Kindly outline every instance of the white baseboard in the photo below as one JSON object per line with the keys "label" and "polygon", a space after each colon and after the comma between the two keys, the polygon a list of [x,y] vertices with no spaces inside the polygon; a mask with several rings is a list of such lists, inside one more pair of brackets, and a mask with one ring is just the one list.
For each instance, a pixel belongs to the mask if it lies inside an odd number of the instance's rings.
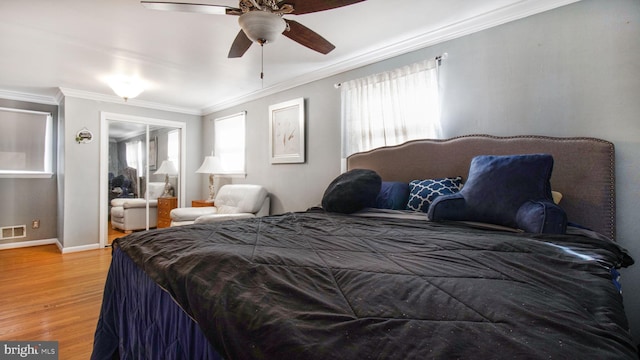
{"label": "white baseboard", "polygon": [[37,246],[53,244],[57,244],[60,249],[60,244],[57,238],[52,239],[48,239],[36,240],[17,242],[2,244],[0,244],[0,250],[8,249],[21,248],[26,247]]}
{"label": "white baseboard", "polygon": [[58,241],[57,244],[60,250],[63,254],[69,253],[76,252],[91,250],[100,249],[100,245],[98,243],[94,244],[77,246],[71,247],[63,247]]}
{"label": "white baseboard", "polygon": [[99,249],[100,247],[98,243],[94,244],[71,247],[63,247],[57,238],[53,238],[51,239],[47,239],[26,241],[9,243],[4,244],[0,244],[0,250],[9,249],[37,246],[47,245],[54,244],[58,247],[59,251],[64,254],[68,253],[91,250]]}

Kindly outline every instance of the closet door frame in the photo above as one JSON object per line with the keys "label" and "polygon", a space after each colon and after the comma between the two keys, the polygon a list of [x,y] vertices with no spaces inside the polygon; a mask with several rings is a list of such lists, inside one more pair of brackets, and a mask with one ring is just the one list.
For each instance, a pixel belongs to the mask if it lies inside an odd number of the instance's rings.
{"label": "closet door frame", "polygon": [[[178,182],[179,186],[178,207],[185,207],[186,180],[185,179],[186,173],[185,169],[186,157],[186,123],[182,122],[115,113],[105,112],[101,112],[100,117],[100,185],[100,199],[99,244],[100,248],[107,246],[108,234],[108,188],[109,154],[109,121],[129,122],[146,125],[146,137],[148,143],[149,135],[149,126],[159,126],[180,129],[180,165]],[[149,178],[149,171],[147,166],[145,177],[147,182]],[[148,205],[147,208],[147,225],[149,220],[148,215]]]}

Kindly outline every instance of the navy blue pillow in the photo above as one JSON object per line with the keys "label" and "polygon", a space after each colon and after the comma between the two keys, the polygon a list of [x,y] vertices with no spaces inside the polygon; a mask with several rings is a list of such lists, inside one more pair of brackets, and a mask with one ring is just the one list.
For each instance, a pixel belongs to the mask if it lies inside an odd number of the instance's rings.
{"label": "navy blue pillow", "polygon": [[332,181],[325,191],[322,200],[322,206],[326,211],[350,214],[366,207],[374,207],[376,198],[380,191],[382,181],[380,176],[374,170],[360,169],[354,169],[340,175]]}
{"label": "navy blue pillow", "polygon": [[376,199],[375,208],[399,210],[404,210],[406,206],[409,196],[409,184],[401,182],[388,182],[382,181],[381,189]]}
{"label": "navy blue pillow", "polygon": [[475,221],[496,224],[521,229],[527,232],[538,233],[565,233],[567,220],[565,211],[553,202],[550,184],[550,179],[553,166],[553,157],[547,154],[529,154],[527,155],[497,156],[478,156],[472,159],[468,180],[462,190],[456,194],[438,197],[429,209],[429,219],[437,220]]}
{"label": "navy blue pillow", "polygon": [[427,212],[432,202],[439,196],[457,193],[462,188],[462,178],[460,176],[453,178],[426,179],[424,180],[413,180],[409,183],[410,195],[406,205],[406,210]]}

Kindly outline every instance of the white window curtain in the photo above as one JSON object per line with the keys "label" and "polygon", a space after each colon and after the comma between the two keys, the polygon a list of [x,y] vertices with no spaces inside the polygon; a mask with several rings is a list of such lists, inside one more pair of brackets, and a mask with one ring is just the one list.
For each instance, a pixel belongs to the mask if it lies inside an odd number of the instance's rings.
{"label": "white window curtain", "polygon": [[146,158],[146,154],[143,149],[143,141],[138,140],[125,143],[126,149],[126,159],[127,167],[135,169],[135,172],[131,172],[127,169],[125,169],[129,177],[132,182],[131,189],[134,197],[140,197],[139,190],[141,188],[141,182],[140,180],[141,176],[145,176],[146,172],[144,166]]}
{"label": "white window curtain", "polygon": [[167,160],[172,161],[176,168],[179,168],[180,160],[180,130],[173,130],[168,132],[167,137]]}
{"label": "white window curtain", "polygon": [[143,151],[142,145],[142,141],[137,140],[137,141],[126,142],[126,156],[127,166],[130,167],[135,168],[140,175],[143,174],[144,167],[143,162],[143,158],[145,155]]}
{"label": "white window curtain", "polygon": [[438,60],[431,59],[393,70],[342,83],[341,88],[342,146],[343,160],[351,154],[379,147],[400,144],[409,140],[424,138],[437,138],[441,136],[438,74]]}
{"label": "white window curtain", "polygon": [[222,169],[220,175],[228,177],[246,177],[245,158],[245,111],[244,112],[221,118],[215,119],[214,128],[215,134],[214,138],[215,144],[215,154],[219,161]]}

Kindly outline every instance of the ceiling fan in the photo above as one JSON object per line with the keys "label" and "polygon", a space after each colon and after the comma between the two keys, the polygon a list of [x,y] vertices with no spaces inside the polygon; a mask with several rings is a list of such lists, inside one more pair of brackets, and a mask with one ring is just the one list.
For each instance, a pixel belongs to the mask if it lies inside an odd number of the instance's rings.
{"label": "ceiling fan", "polygon": [[238,8],[221,5],[157,1],[141,1],[141,4],[147,8],[157,10],[191,12],[209,14],[234,15],[239,17],[239,24],[241,28],[232,45],[228,55],[229,58],[242,57],[254,41],[262,45],[272,42],[281,34],[311,49],[323,54],[330,52],[336,47],[314,31],[296,21],[283,18],[285,14],[299,15],[328,10],[357,3],[366,0],[240,0]]}

